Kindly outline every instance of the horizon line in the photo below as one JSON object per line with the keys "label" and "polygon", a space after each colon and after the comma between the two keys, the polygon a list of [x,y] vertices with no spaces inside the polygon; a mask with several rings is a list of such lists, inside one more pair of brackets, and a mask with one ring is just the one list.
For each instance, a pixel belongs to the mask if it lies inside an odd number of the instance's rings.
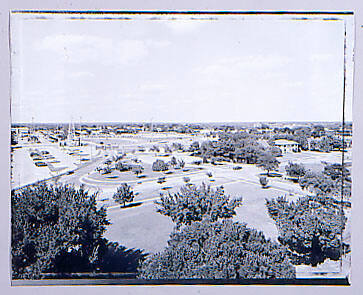
{"label": "horizon line", "polygon": [[[196,122],[184,121],[180,122],[164,121],[86,121],[80,122],[76,120],[71,120],[69,121],[47,122],[11,122],[11,125],[28,124],[67,124],[71,123],[78,124],[151,124],[149,123],[156,124],[235,124],[258,123],[343,123],[343,120],[321,121],[316,120],[312,121],[204,121]],[[353,120],[345,120],[345,123],[351,123]]]}

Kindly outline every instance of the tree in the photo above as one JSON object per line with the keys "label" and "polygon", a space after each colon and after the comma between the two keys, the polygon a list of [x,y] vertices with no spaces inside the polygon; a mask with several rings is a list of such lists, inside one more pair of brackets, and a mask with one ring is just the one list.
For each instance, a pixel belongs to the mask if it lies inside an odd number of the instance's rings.
{"label": "tree", "polygon": [[312,133],[311,131],[311,136],[315,138],[315,137],[319,137],[324,134],[325,130],[324,126],[320,125],[315,125],[313,128]]}
{"label": "tree", "polygon": [[175,150],[182,150],[183,148],[182,144],[177,142],[173,142],[172,144],[172,148]]}
{"label": "tree", "polygon": [[328,176],[333,180],[338,180],[336,179],[342,178],[347,181],[351,181],[350,177],[350,173],[348,169],[347,168],[342,166],[342,164],[336,163],[332,164],[329,164],[324,167],[323,173]]}
{"label": "tree", "polygon": [[235,209],[242,204],[242,199],[238,198],[231,200],[229,196],[225,194],[223,187],[220,187],[215,190],[203,183],[201,186],[191,185],[181,186],[179,193],[170,193],[163,195],[159,201],[154,202],[159,206],[157,210],[161,215],[169,216],[172,220],[179,227],[184,224],[187,225],[194,221],[200,221],[208,217],[211,221],[215,221],[221,218],[231,218],[236,214]]}
{"label": "tree", "polygon": [[183,177],[183,181],[186,183],[189,183],[190,182],[190,178],[188,177]]}
{"label": "tree", "polygon": [[15,145],[18,144],[16,133],[15,131],[11,131],[11,145]]}
{"label": "tree", "polygon": [[262,188],[266,188],[268,183],[268,180],[266,176],[260,176],[259,179],[260,183],[262,187]]}
{"label": "tree", "polygon": [[150,149],[150,151],[160,152],[160,150],[158,146],[157,145],[153,145]]}
{"label": "tree", "polygon": [[176,156],[173,156],[170,161],[170,165],[173,167],[175,167],[178,163],[175,157]]}
{"label": "tree", "polygon": [[169,169],[168,164],[163,161],[164,160],[156,160],[152,165],[152,170],[155,171],[167,171]]}
{"label": "tree", "polygon": [[132,273],[136,273],[140,263],[142,261],[145,259],[146,255],[142,250],[138,249],[128,249],[121,245],[116,242],[107,242],[102,250],[102,254],[97,264],[97,268],[100,272],[105,273],[110,273],[115,272],[122,273],[120,272]]}
{"label": "tree", "polygon": [[42,184],[33,185],[17,191],[12,191],[11,200],[11,245],[12,279],[41,279],[44,272],[61,272],[74,271],[78,272],[89,271],[95,271],[100,255],[100,250],[104,245],[105,241],[102,237],[108,223],[106,216],[106,211],[103,207],[98,210],[96,202],[96,194],[90,195],[82,188],[76,189],[72,186],[59,185],[58,186]]}
{"label": "tree", "polygon": [[311,142],[311,150],[316,151],[325,152],[329,152],[333,150],[335,148],[342,148],[342,145],[340,140],[337,141],[336,138],[335,138],[331,136],[324,136],[319,139],[313,140]]}
{"label": "tree", "polygon": [[189,150],[191,152],[198,151],[200,147],[200,146],[199,142],[195,141],[190,145]]}
{"label": "tree", "polygon": [[185,166],[185,161],[182,159],[178,161],[178,165],[180,168],[184,168]]}
{"label": "tree", "polygon": [[332,206],[330,200],[326,197],[322,196],[318,198],[301,197],[297,201],[289,203],[285,197],[280,197],[275,200],[266,200],[266,205],[270,216],[276,223],[279,233],[279,241],[284,245],[288,246],[291,258],[294,264],[310,264],[314,266],[322,262],[327,258],[334,260],[339,260],[341,253],[341,244],[340,235],[345,226],[346,220],[345,215],[342,216],[339,206]]}
{"label": "tree", "polygon": [[119,161],[119,163],[118,161],[115,165],[115,169],[121,172],[129,171],[133,168],[130,165],[123,163]]}
{"label": "tree", "polygon": [[247,145],[243,147],[238,149],[235,152],[236,156],[236,161],[239,162],[244,162],[248,164],[256,164],[257,160],[258,160],[258,156],[262,151],[262,150],[259,146]]}
{"label": "tree", "polygon": [[285,166],[285,169],[288,176],[293,177],[299,178],[300,177],[304,176],[306,172],[305,167],[301,164],[300,164],[289,162],[288,165]]}
{"label": "tree", "polygon": [[127,183],[123,183],[117,190],[115,194],[113,195],[113,199],[118,203],[123,204],[123,208],[124,206],[125,208],[126,202],[132,202],[134,198],[134,194],[131,188]]}
{"label": "tree", "polygon": [[132,169],[134,173],[138,176],[144,171],[142,170],[144,170],[142,166],[137,166]]}
{"label": "tree", "polygon": [[263,233],[249,228],[244,224],[227,220],[211,222],[207,220],[193,222],[179,231],[174,231],[171,235],[165,250],[150,256],[143,262],[139,270],[139,278],[144,279],[256,279],[295,278],[295,269],[288,259],[286,249],[277,243],[272,242],[264,237]]}
{"label": "tree", "polygon": [[258,157],[256,165],[259,167],[261,167],[265,170],[267,170],[268,177],[271,170],[275,170],[277,169],[280,162],[270,153],[268,152],[262,152]]}
{"label": "tree", "polygon": [[164,148],[164,152],[167,153],[172,153],[172,152],[171,148],[167,145],[165,145]]}
{"label": "tree", "polygon": [[335,194],[339,193],[340,188],[335,181],[334,181],[329,177],[322,173],[317,173],[309,171],[304,176],[299,178],[299,183],[302,189],[307,189],[319,195]]}

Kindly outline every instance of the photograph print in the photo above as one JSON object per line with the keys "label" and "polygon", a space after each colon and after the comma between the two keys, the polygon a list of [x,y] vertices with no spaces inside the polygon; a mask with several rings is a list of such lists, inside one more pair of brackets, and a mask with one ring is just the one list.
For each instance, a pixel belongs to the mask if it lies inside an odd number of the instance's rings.
{"label": "photograph print", "polygon": [[11,83],[11,274],[12,285],[84,282],[96,285],[99,279],[114,284],[201,284],[349,284],[351,257],[352,113],[354,25],[352,12],[331,13],[215,12],[87,12],[11,11],[10,18]]}

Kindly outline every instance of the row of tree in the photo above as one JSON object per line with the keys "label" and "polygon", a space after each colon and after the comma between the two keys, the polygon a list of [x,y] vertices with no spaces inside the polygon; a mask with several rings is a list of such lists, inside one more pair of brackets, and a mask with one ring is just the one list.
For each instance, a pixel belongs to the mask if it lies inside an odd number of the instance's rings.
{"label": "row of tree", "polygon": [[202,157],[204,163],[209,161],[213,163],[217,161],[231,161],[239,163],[256,164],[264,169],[269,173],[269,172],[278,168],[279,162],[276,158],[282,155],[281,151],[278,147],[272,146],[267,146],[262,144],[255,135],[244,132],[239,132],[237,133],[219,133],[218,141],[207,141],[200,144],[197,142],[192,143],[189,150],[193,155]]}

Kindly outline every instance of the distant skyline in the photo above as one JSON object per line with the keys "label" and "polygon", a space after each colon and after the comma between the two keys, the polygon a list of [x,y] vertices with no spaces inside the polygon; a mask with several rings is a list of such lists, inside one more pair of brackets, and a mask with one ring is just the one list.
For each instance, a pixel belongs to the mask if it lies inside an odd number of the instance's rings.
{"label": "distant skyline", "polygon": [[[37,122],[41,123],[74,122],[103,122],[187,122],[191,123],[214,122],[226,122],[330,121],[341,121],[342,115],[344,60],[344,26],[342,21],[311,20],[307,21],[281,19],[277,17],[244,17],[240,19],[218,16],[218,20],[191,20],[184,17],[174,20],[159,19],[150,21],[150,16],[128,20],[72,19],[61,17],[35,18],[30,15],[12,14],[11,30],[12,74],[12,123]],[[347,68],[346,121],[352,121],[352,65],[351,58],[353,39],[348,33],[347,42]]]}

